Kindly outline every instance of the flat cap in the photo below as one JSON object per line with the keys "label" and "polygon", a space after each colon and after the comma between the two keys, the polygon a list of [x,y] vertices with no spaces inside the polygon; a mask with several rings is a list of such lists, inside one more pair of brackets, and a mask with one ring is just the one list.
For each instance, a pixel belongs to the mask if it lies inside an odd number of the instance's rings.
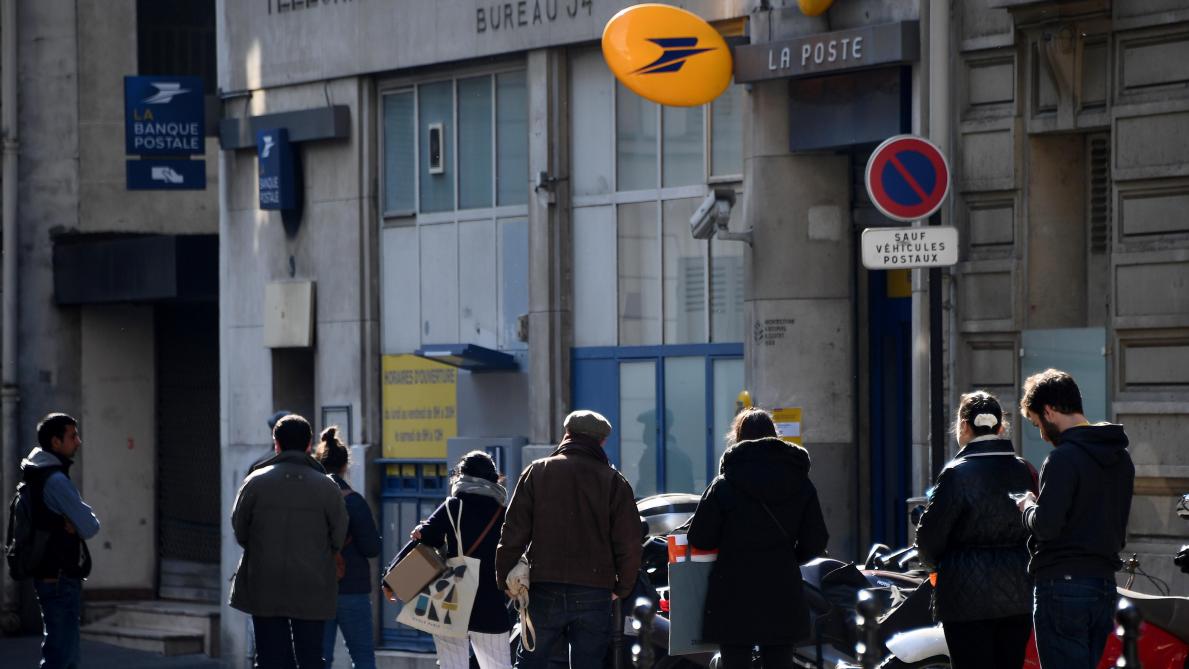
{"label": "flat cap", "polygon": [[586,410],[578,410],[570,413],[566,418],[563,425],[566,431],[572,434],[583,434],[599,440],[605,439],[611,432],[612,426],[606,418],[597,412]]}

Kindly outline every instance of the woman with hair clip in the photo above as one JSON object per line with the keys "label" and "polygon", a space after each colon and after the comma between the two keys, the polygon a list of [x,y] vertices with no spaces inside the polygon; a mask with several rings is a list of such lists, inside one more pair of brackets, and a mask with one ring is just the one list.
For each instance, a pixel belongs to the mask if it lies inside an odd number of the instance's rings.
{"label": "woman with hair clip", "polygon": [[[487,452],[475,450],[464,455],[455,467],[451,481],[450,497],[410,533],[410,538],[432,546],[439,546],[448,542],[448,555],[457,556],[466,551],[467,556],[480,559],[481,574],[468,625],[469,639],[433,635],[440,669],[468,669],[469,663],[468,640],[481,669],[508,669],[511,665],[510,636],[511,626],[506,606],[507,598],[496,582],[495,555],[504,519],[507,494],[494,461]],[[459,547],[450,519],[461,517],[461,539],[464,546]]]}
{"label": "woman with hair clip", "polygon": [[695,548],[719,551],[709,579],[703,619],[703,640],[720,644],[723,669],[745,669],[752,666],[753,647],[759,646],[763,669],[792,668],[794,644],[810,633],[809,610],[803,595],[799,565],[825,553],[828,536],[816,490],[808,475],[810,459],[806,449],[780,440],[771,415],[761,409],[746,409],[736,416],[728,439],[731,443],[721,458],[720,473],[706,490],[691,521],[688,540]]}
{"label": "woman with hair clip", "polygon": [[332,667],[337,630],[341,629],[354,669],[374,669],[376,665],[373,640],[372,607],[370,596],[373,587],[369,559],[380,555],[381,541],[370,508],[363,496],[352,490],[344,478],[349,465],[349,452],[338,436],[338,425],[323,429],[314,456],[341,490],[349,517],[349,525],[346,543],[335,561],[340,566],[338,603],[335,619],[327,621],[323,641],[323,656],[326,669]]}
{"label": "woman with hair clip", "polygon": [[932,602],[933,617],[942,624],[954,669],[1022,667],[1027,642],[1031,632],[1032,586],[1028,573],[1027,530],[1020,521],[1020,514],[1011,495],[1036,489],[1035,469],[1015,453],[1011,440],[1007,439],[1005,419],[998,399],[983,390],[962,395],[953,431],[960,448],[955,458],[945,465],[928,497],[927,507],[917,527],[916,546],[922,561],[934,568],[936,579]]}

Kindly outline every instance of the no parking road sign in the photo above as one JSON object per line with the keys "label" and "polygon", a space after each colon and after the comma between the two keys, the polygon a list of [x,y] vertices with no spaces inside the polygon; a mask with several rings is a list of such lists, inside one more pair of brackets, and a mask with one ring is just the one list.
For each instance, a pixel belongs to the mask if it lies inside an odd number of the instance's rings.
{"label": "no parking road sign", "polygon": [[939,149],[929,141],[913,135],[900,135],[888,139],[877,147],[868,161],[865,178],[868,194],[874,205],[889,218],[900,221],[913,221],[923,219],[937,211],[948,193],[950,180],[948,164]]}

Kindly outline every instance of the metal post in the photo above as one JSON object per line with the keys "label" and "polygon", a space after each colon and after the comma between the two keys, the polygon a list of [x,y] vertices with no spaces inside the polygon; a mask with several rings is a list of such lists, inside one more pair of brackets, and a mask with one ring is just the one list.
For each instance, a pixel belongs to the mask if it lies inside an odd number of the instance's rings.
{"label": "metal post", "polygon": [[876,669],[882,654],[878,619],[882,611],[881,603],[871,590],[861,590],[858,597],[855,620],[859,633],[859,640],[856,646],[856,653],[863,669]]}
{"label": "metal post", "polygon": [[[0,363],[0,414],[2,437],[0,448],[0,482],[5,496],[12,494],[18,481],[17,466],[19,455],[19,412],[20,392],[18,366],[19,268],[18,191],[20,142],[19,135],[18,95],[17,0],[3,0],[0,22],[0,116],[3,165],[2,223],[2,303]],[[0,581],[0,631],[11,632],[19,626],[17,586],[4,569]],[[0,524],[8,522],[5,515]]]}
{"label": "metal post", "polygon": [[1143,619],[1137,608],[1126,598],[1120,598],[1116,610],[1116,619],[1118,623],[1118,632],[1122,638],[1123,651],[1115,666],[1120,668],[1137,669],[1141,667],[1138,651],[1138,643],[1140,634],[1139,629]]}
{"label": "metal post", "polygon": [[[929,330],[930,420],[931,472],[934,479],[938,476],[945,462],[945,443],[946,439],[945,418],[943,410],[943,381],[944,374],[942,348],[942,283],[941,268],[933,267],[928,270]],[[939,225],[940,218],[937,214],[930,218],[930,226]]]}
{"label": "metal post", "polygon": [[638,634],[638,651],[634,653],[636,669],[651,669],[655,662],[655,654],[653,650],[653,633],[652,626],[656,611],[654,602],[646,597],[638,597],[635,602],[632,612]]}

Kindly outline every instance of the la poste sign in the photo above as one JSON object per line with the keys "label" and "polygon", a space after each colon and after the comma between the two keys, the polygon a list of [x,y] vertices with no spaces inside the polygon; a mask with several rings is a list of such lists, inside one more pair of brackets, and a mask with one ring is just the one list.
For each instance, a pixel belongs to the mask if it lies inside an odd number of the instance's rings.
{"label": "la poste sign", "polygon": [[658,4],[639,4],[620,11],[606,24],[602,37],[602,49],[606,63],[618,80],[635,93],[651,101],[672,106],[698,106],[714,100],[730,85],[733,67],[731,53],[725,41],[715,28],[692,12],[673,6]]}

